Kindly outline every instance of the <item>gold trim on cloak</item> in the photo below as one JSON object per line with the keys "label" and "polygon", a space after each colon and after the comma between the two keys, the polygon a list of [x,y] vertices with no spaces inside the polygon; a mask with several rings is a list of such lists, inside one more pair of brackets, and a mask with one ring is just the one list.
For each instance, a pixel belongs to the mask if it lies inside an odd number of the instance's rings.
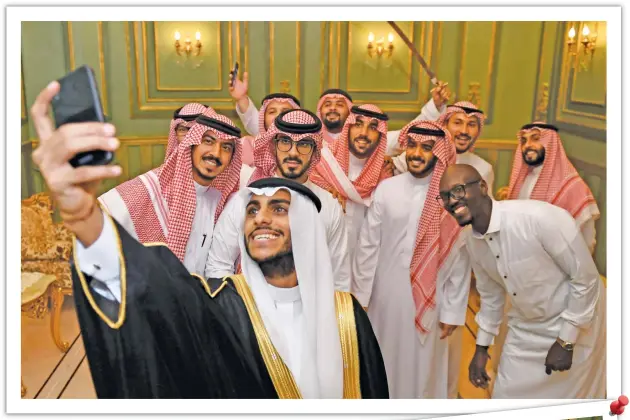
{"label": "gold trim on cloak", "polygon": [[230,277],[233,281],[237,291],[244,303],[253,326],[256,338],[265,364],[273,383],[275,389],[280,399],[301,399],[302,397],[298,387],[291,373],[274,346],[264,324],[250,289],[243,275],[234,275]]}
{"label": "gold trim on cloak", "polygon": [[126,293],[127,289],[126,266],[125,258],[122,249],[122,244],[118,230],[109,213],[101,207],[104,217],[110,220],[114,228],[114,233],[116,237],[117,251],[119,257],[120,265],[121,297],[121,301],[119,307],[118,319],[114,322],[103,312],[95,301],[93,295],[82,271],[81,270],[76,250],[77,242],[76,236],[73,233],[73,256],[76,270],[84,293],[93,309],[102,320],[112,329],[119,329],[123,324],[125,320],[127,299]]}
{"label": "gold trim on cloak", "polygon": [[343,366],[343,399],[361,399],[360,375],[359,354],[358,341],[353,301],[350,293],[335,291],[335,304],[342,350]]}
{"label": "gold trim on cloak", "polygon": [[[280,399],[301,399],[302,397],[291,373],[274,346],[265,327],[250,289],[243,275],[239,274],[224,278],[224,283],[214,292],[215,296],[224,286],[227,278],[231,278],[247,309],[264,362]],[[351,293],[335,292],[335,303],[337,319],[341,343],[344,373],[343,378],[343,399],[361,399],[359,355],[358,340]]]}

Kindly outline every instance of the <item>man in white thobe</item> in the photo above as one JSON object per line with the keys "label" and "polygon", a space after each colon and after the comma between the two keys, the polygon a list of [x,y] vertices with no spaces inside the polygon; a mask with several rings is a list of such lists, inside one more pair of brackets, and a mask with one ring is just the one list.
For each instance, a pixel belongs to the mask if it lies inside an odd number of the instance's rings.
{"label": "man in white thobe", "polygon": [[[517,199],[521,200],[534,199],[548,202],[566,210],[574,217],[591,252],[594,253],[596,242],[595,222],[601,216],[594,197],[589,187],[580,176],[569,160],[564,149],[556,127],[542,122],[535,122],[523,126],[517,134],[518,144],[511,173],[508,191],[508,199]],[[507,332],[506,323],[511,303],[508,295],[505,306],[506,315],[499,334],[495,341],[495,355],[494,366],[498,363]]]}
{"label": "man in white thobe", "polygon": [[580,228],[586,242],[593,253],[596,245],[596,234],[595,223],[601,216],[596,202],[591,190],[568,159],[556,127],[542,122],[535,122],[524,126],[518,133],[519,144],[515,153],[515,157],[509,184],[508,199],[532,199],[545,201],[565,209],[574,217]]}
{"label": "man in white thobe", "polygon": [[[278,116],[265,133],[256,137],[254,153],[257,168],[247,171],[245,164],[241,173],[241,187],[245,188],[250,183],[258,179],[270,177],[282,177],[301,183],[313,191],[319,198],[322,203],[322,210],[320,214],[325,230],[335,278],[335,286],[338,291],[350,291],[350,264],[348,252],[348,237],[342,208],[338,201],[327,191],[311,182],[308,177],[312,169],[320,160],[322,143],[321,122],[316,115],[304,110],[289,110]],[[213,243],[208,254],[205,272],[206,277],[219,278],[233,274],[238,270],[239,249],[238,238],[242,231],[241,223],[238,217],[246,203],[237,196],[227,206],[214,231]]]}
{"label": "man in white thobe", "polygon": [[489,197],[486,183],[475,169],[468,165],[454,165],[447,170],[440,183],[440,196],[444,207],[461,226],[472,225],[466,240],[481,297],[481,308],[475,319],[479,326],[476,351],[469,369],[470,381],[477,387],[487,387],[489,378],[485,370],[488,357],[488,348],[497,334],[503,318],[506,292],[510,297],[512,306],[508,314],[508,332],[503,348],[492,398],[566,399],[605,398],[606,351],[605,326],[605,291],[590,253],[576,222],[566,210],[539,200],[510,200],[498,202]]}
{"label": "man in white thobe", "polygon": [[448,133],[438,123],[426,121],[414,121],[401,130],[400,145],[405,150],[409,171],[381,182],[377,189],[361,230],[353,266],[353,292],[361,304],[366,306],[384,357],[391,398],[456,398],[461,354],[461,335],[451,336],[458,326],[464,325],[470,284],[471,268],[459,227],[443,210],[436,199],[441,175],[448,165],[455,162],[455,150]]}
{"label": "man in white thobe", "polygon": [[387,124],[388,116],[373,104],[352,107],[350,115],[344,124],[341,137],[327,148],[322,149],[322,158],[310,177],[315,184],[329,191],[339,199],[344,207],[346,224],[349,237],[348,245],[351,262],[353,260],[360,229],[373,197],[373,193],[379,182],[392,176],[394,171],[383,166],[387,144]]}
{"label": "man in white thobe", "polygon": [[[491,164],[473,152],[477,140],[481,135],[486,118],[482,110],[470,102],[465,101],[461,101],[451,105],[447,106],[444,113],[437,118],[437,121],[443,124],[450,133],[456,148],[457,156],[456,163],[461,164],[468,164],[476,168],[488,185],[490,193],[492,194],[494,182],[494,172]],[[404,155],[393,159],[398,173],[407,171]]]}
{"label": "man in white thobe", "polygon": [[238,190],[242,151],[239,129],[226,117],[209,108],[203,115],[197,118],[184,139],[167,157],[163,165],[124,183],[100,196],[99,200],[110,214],[140,243],[165,242],[191,272],[202,275],[212,240],[213,229],[230,196]]}

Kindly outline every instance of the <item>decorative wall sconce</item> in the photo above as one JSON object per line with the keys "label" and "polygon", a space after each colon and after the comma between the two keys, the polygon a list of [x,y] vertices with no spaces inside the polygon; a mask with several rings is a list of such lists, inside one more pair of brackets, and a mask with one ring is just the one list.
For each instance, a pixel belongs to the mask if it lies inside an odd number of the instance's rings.
{"label": "decorative wall sconce", "polygon": [[391,57],[392,53],[394,49],[393,43],[394,35],[391,33],[388,34],[388,42],[385,46],[384,36],[375,42],[375,36],[371,31],[368,36],[368,42],[367,49],[369,57],[373,57],[375,52],[378,57],[381,57],[386,50],[388,51],[387,57]]}
{"label": "decorative wall sconce", "polygon": [[592,61],[595,49],[597,38],[597,25],[596,28],[595,33],[591,34],[590,30],[587,24],[584,24],[581,31],[581,39],[576,39],[577,32],[575,26],[572,25],[568,33],[568,39],[567,43],[569,56],[575,57],[575,61],[572,60],[572,67],[578,62],[579,44],[582,44],[583,57],[579,61],[581,70],[588,70],[588,62]]}
{"label": "decorative wall sconce", "polygon": [[195,34],[196,42],[193,48],[192,42],[189,36],[187,36],[183,44],[180,43],[181,35],[179,31],[176,31],[174,35],[175,41],[175,49],[177,54],[181,56],[183,51],[188,57],[192,52],[196,57],[200,54],[202,47],[201,39],[201,35],[198,30]]}
{"label": "decorative wall sconce", "polygon": [[569,31],[568,36],[568,43],[567,41],[568,47],[568,52],[573,55],[576,53],[575,48],[576,43],[575,39],[576,33],[575,27],[572,26]]}
{"label": "decorative wall sconce", "polygon": [[582,42],[584,55],[586,55],[590,52],[591,58],[593,55],[595,50],[595,46],[597,38],[597,34],[596,32],[591,35],[589,30],[588,25],[584,24],[582,31]]}

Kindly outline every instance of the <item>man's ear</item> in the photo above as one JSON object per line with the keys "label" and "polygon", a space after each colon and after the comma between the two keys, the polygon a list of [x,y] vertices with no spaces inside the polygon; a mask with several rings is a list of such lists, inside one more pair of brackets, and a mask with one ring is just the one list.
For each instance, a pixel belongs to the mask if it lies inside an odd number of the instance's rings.
{"label": "man's ear", "polygon": [[488,186],[485,180],[483,179],[482,179],[479,184],[482,195],[487,196],[488,194]]}

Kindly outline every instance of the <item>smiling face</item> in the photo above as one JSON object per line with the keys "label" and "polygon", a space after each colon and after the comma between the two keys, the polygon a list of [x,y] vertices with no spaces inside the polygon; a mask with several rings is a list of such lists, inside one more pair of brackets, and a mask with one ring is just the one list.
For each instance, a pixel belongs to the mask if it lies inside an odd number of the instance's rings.
{"label": "smiling face", "polygon": [[348,144],[349,150],[356,158],[363,159],[370,157],[378,147],[381,135],[378,129],[378,120],[376,119],[363,116],[357,116],[355,124],[349,127]]}
{"label": "smiling face", "polygon": [[541,136],[541,130],[533,129],[531,130],[525,131],[519,136],[519,140],[523,161],[530,166],[539,166],[544,162],[545,156],[545,149],[540,140]]}
{"label": "smiling face", "polygon": [[235,148],[234,140],[225,140],[215,138],[211,131],[206,131],[202,137],[201,144],[192,146],[193,179],[201,185],[207,186],[228,167],[231,161]]}
{"label": "smiling face", "polygon": [[454,142],[458,154],[464,153],[468,151],[479,134],[479,122],[477,117],[470,115],[470,116],[463,112],[452,115],[447,122],[447,129],[450,133]]}
{"label": "smiling face", "polygon": [[406,150],[406,161],[410,174],[417,178],[423,178],[429,175],[432,171],[438,158],[433,154],[433,150],[435,143],[434,139],[423,142],[417,141],[409,135]]}
{"label": "smiling face", "polygon": [[246,207],[246,213],[244,227],[244,238],[248,255],[259,264],[268,263],[286,256],[292,253],[291,232],[289,222],[289,209],[291,201],[291,195],[286,189],[279,189],[273,196],[269,197],[265,195],[252,195]]}
{"label": "smiling face", "polygon": [[271,125],[276,117],[281,113],[287,110],[293,109],[293,107],[290,103],[282,101],[276,100],[272,100],[267,103],[264,114],[264,122],[265,130],[268,130]]}
{"label": "smiling face", "polygon": [[483,211],[483,203],[487,196],[487,185],[475,169],[467,165],[453,165],[446,170],[440,181],[440,186],[439,191],[441,202],[445,210],[452,215],[460,226],[464,226],[473,223],[474,219]]}
{"label": "smiling face", "polygon": [[324,124],[329,131],[336,132],[340,131],[349,114],[348,106],[346,100],[342,98],[329,98],[324,101],[320,111]]}
{"label": "smiling face", "polygon": [[308,178],[307,172],[310,167],[313,155],[317,146],[314,140],[309,138],[304,138],[297,142],[287,135],[282,133],[278,133],[273,140],[274,144],[274,151],[276,160],[277,170],[282,177],[302,183]]}

